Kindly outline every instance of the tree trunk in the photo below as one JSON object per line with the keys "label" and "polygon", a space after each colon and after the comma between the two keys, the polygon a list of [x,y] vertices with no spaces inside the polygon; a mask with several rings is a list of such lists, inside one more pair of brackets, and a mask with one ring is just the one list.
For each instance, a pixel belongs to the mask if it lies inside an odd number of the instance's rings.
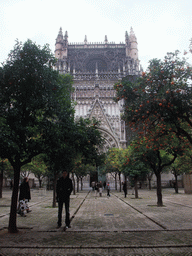
{"label": "tree trunk", "polygon": [[39,186],[41,189],[42,185],[42,181],[40,177],[39,179]]}
{"label": "tree trunk", "polygon": [[157,206],[161,206],[159,207],[163,206],[162,195],[161,180],[161,172],[159,171],[156,172],[157,184]]}
{"label": "tree trunk", "polygon": [[0,179],[0,198],[2,198],[2,194],[3,184],[3,178],[4,164],[2,159],[1,161],[1,166],[2,164],[1,168]]}
{"label": "tree trunk", "polygon": [[120,189],[120,193],[122,191],[121,186],[121,173],[119,171],[119,181]]}
{"label": "tree trunk", "polygon": [[138,198],[138,191],[137,180],[138,182],[137,178],[134,178],[134,182],[135,192],[135,198]]}
{"label": "tree trunk", "polygon": [[152,189],[151,184],[151,182],[153,175],[154,172],[150,172],[147,176],[148,176],[149,186],[149,190],[151,190]]}
{"label": "tree trunk", "polygon": [[178,193],[178,182],[177,175],[175,175],[175,185],[174,190],[175,188],[175,193]]}
{"label": "tree trunk", "polygon": [[50,177],[48,175],[48,181],[47,190],[50,190]]}
{"label": "tree trunk", "polygon": [[115,172],[115,190],[117,190],[117,174]]}
{"label": "tree trunk", "polygon": [[83,178],[81,176],[81,192],[83,189]]}
{"label": "tree trunk", "polygon": [[149,184],[149,190],[153,189],[151,187],[151,178],[148,178]]}
{"label": "tree trunk", "polygon": [[55,208],[56,206],[56,186],[57,182],[58,174],[54,174],[53,188],[53,202],[52,207]]}
{"label": "tree trunk", "polygon": [[2,198],[2,194],[3,182],[3,170],[1,170],[0,177],[0,198]]}
{"label": "tree trunk", "polygon": [[77,192],[79,192],[79,177],[77,177]]}
{"label": "tree trunk", "polygon": [[12,192],[11,207],[9,221],[8,232],[11,233],[17,233],[20,231],[18,231],[16,222],[17,218],[17,211],[18,193],[19,187],[20,169],[20,165],[17,165],[17,163],[14,167],[14,183]]}
{"label": "tree trunk", "polygon": [[72,175],[73,185],[73,194],[75,195],[76,194],[75,189],[75,182],[74,173],[72,171]]}

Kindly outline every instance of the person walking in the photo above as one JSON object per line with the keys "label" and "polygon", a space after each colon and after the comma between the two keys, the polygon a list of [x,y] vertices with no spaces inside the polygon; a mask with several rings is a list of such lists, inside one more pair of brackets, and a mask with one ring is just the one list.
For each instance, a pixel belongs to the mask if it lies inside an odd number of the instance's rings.
{"label": "person walking", "polygon": [[107,196],[110,197],[110,186],[108,182],[106,186],[107,192]]}
{"label": "person walking", "polygon": [[98,182],[95,182],[95,194],[96,198],[99,191]]}
{"label": "person walking", "polygon": [[95,183],[96,185],[95,181],[92,181],[91,185],[92,189],[93,192],[95,189]]}
{"label": "person walking", "polygon": [[102,197],[102,186],[103,188],[101,180],[98,184],[99,192],[100,197]]}
{"label": "person walking", "polygon": [[73,190],[73,186],[72,181],[69,177],[69,175],[68,171],[64,170],[63,173],[62,177],[57,181],[56,190],[56,197],[58,204],[58,218],[57,227],[60,228],[62,224],[62,216],[63,204],[65,204],[65,222],[66,226],[64,227],[64,231],[68,228],[70,228],[70,211],[69,213],[70,197],[71,193]]}
{"label": "person walking", "polygon": [[103,185],[104,191],[106,186],[106,181],[104,181]]}
{"label": "person walking", "polygon": [[123,183],[123,188],[125,199],[127,195],[127,182],[125,180]]}
{"label": "person walking", "polygon": [[32,211],[29,208],[28,203],[31,198],[30,187],[28,181],[28,177],[25,177],[23,181],[20,186],[19,203],[18,209],[18,213],[22,215],[20,216],[26,216],[25,213],[26,212],[28,213]]}

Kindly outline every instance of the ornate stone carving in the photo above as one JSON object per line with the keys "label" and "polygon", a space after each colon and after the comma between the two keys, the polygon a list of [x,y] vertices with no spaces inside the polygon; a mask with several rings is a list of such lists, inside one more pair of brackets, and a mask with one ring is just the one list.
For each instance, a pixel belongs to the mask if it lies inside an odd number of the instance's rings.
{"label": "ornate stone carving", "polygon": [[68,33],[66,32],[63,38],[62,29],[60,29],[56,42],[55,52],[55,56],[58,60],[56,67],[61,73],[70,73],[73,77],[75,90],[72,97],[77,103],[75,116],[77,118],[81,116],[90,118],[94,117],[101,121],[100,129],[105,140],[105,151],[112,147],[125,147],[126,143],[125,125],[123,121],[121,121],[120,115],[122,108],[122,103],[116,103],[112,100],[116,93],[113,88],[114,84],[122,79],[122,77],[129,75],[133,77],[139,75],[142,71],[139,66],[139,63],[137,49],[137,42],[132,29],[129,37],[126,31],[125,38],[125,43],[116,44],[108,42],[107,36],[105,36],[105,41],[102,43],[88,43],[86,35],[84,42],[72,44],[68,43]]}

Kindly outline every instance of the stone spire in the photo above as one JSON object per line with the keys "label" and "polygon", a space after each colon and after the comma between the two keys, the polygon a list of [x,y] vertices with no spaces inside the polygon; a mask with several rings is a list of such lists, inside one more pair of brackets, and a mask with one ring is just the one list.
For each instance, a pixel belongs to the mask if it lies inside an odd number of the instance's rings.
{"label": "stone spire", "polygon": [[128,44],[129,39],[128,36],[128,32],[126,30],[125,35],[125,42],[127,46]]}
{"label": "stone spire", "polygon": [[130,33],[130,41],[137,41],[137,39],[134,32],[132,27],[131,26]]}
{"label": "stone spire", "polygon": [[62,27],[60,27],[59,35],[62,36],[63,36]]}
{"label": "stone spire", "polygon": [[55,56],[58,60],[57,65],[58,70],[62,73],[62,72],[66,73],[67,71],[67,64],[68,46],[68,34],[66,30],[64,37],[63,35],[62,28],[60,28],[58,35],[56,39],[55,50]]}
{"label": "stone spire", "polygon": [[108,44],[107,34],[106,36],[105,34],[105,44]]}
{"label": "stone spire", "polygon": [[87,35],[85,35],[84,44],[87,44]]}
{"label": "stone spire", "polygon": [[58,34],[58,35],[56,39],[56,44],[57,42],[60,43],[63,41],[63,34],[61,26]]}
{"label": "stone spire", "polygon": [[137,43],[137,39],[134,32],[132,27],[131,27],[129,39],[130,45],[130,57],[134,59],[134,60],[138,60],[138,54]]}
{"label": "stone spire", "polygon": [[64,41],[64,46],[66,46],[67,48],[68,44],[68,32],[66,30],[65,34],[64,39],[63,43]]}
{"label": "stone spire", "polygon": [[130,56],[129,55],[129,40],[128,33],[126,30],[125,35],[125,43],[126,53],[126,57]]}

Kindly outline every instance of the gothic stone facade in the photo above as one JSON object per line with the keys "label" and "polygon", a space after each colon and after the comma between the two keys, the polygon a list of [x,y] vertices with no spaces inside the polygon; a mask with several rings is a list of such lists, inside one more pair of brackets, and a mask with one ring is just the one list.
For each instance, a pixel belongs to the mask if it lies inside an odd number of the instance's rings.
{"label": "gothic stone facade", "polygon": [[125,43],[121,43],[117,44],[113,42],[109,42],[106,35],[103,43],[89,43],[86,35],[83,43],[68,43],[68,34],[66,30],[64,37],[61,28],[56,39],[55,50],[55,57],[58,59],[56,68],[61,73],[69,73],[73,76],[74,84],[74,91],[72,98],[77,102],[75,114],[75,117],[91,118],[94,117],[101,122],[100,129],[105,140],[105,144],[104,151],[107,151],[110,147],[123,148],[126,146],[127,138],[124,121],[121,120],[122,106],[123,102],[122,101],[115,103],[113,99],[115,96],[114,84],[126,76],[136,76],[140,75],[141,71],[138,58],[137,40],[131,27],[130,36],[126,31],[125,36]]}

